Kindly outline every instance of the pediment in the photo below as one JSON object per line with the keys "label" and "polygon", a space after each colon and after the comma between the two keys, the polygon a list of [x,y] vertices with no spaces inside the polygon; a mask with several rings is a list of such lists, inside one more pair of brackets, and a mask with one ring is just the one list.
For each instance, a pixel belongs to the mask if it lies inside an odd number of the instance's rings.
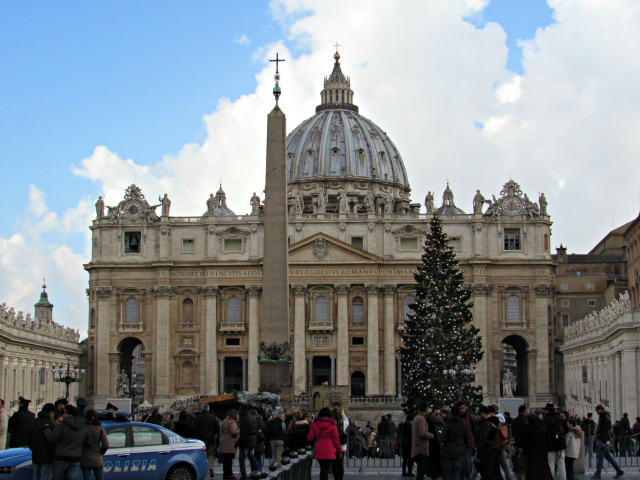
{"label": "pediment", "polygon": [[289,248],[289,263],[341,263],[364,262],[380,262],[382,259],[378,256],[353,246],[323,233],[319,233],[292,244]]}

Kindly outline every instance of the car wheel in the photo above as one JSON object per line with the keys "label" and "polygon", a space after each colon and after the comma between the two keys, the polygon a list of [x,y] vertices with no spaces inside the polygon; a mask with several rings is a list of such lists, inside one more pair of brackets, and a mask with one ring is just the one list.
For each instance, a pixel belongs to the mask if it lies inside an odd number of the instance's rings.
{"label": "car wheel", "polygon": [[195,480],[195,475],[192,470],[188,465],[184,464],[179,464],[172,467],[169,471],[167,475],[166,480]]}

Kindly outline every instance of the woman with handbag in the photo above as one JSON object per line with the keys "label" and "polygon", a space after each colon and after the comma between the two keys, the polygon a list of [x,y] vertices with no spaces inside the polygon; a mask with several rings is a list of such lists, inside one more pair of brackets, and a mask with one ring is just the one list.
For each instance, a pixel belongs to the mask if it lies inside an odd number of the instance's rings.
{"label": "woman with handbag", "polygon": [[239,436],[240,432],[238,425],[238,415],[236,409],[231,409],[228,413],[226,418],[221,425],[221,446],[220,450],[223,460],[223,480],[235,480],[238,478],[233,475],[232,468],[233,463],[237,450],[234,446]]}
{"label": "woman with handbag", "polygon": [[343,451],[339,440],[338,431],[336,424],[336,420],[332,418],[331,411],[328,407],[324,407],[319,412],[312,425],[307,436],[307,441],[313,444],[315,441],[314,453],[314,457],[320,465],[320,480],[328,480],[329,469],[332,467],[337,457],[342,457]]}
{"label": "woman with handbag", "polygon": [[104,465],[103,456],[109,448],[109,442],[105,431],[102,427],[95,410],[90,409],[85,412],[86,423],[93,441],[92,445],[83,449],[80,464],[84,480],[90,480],[92,473],[95,475],[95,480],[103,480],[104,477],[103,470]]}

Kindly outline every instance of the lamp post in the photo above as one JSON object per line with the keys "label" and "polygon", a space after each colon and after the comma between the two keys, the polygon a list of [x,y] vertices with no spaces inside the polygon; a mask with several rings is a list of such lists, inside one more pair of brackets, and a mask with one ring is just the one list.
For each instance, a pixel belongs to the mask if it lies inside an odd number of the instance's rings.
{"label": "lamp post", "polygon": [[56,368],[54,365],[51,370],[54,382],[61,382],[66,384],[66,398],[69,399],[70,383],[81,382],[85,373],[85,369],[76,366],[72,369],[70,366],[71,354],[67,353],[66,352],[65,357],[67,361],[66,372],[63,364],[61,364],[57,370],[59,375],[56,379]]}
{"label": "lamp post", "polygon": [[[137,390],[137,386],[136,379],[137,375],[134,371],[132,374],[132,382],[131,387],[128,391],[128,396],[131,398],[132,408],[135,404],[135,397],[139,395],[144,396],[145,386],[144,380],[141,386],[141,390]],[[127,384],[123,384],[125,392],[127,388]]]}
{"label": "lamp post", "polygon": [[458,363],[458,369],[453,368],[449,370],[443,370],[443,374],[451,378],[453,382],[458,386],[458,401],[462,401],[462,389],[463,385],[470,382],[474,379],[477,372],[475,368],[471,369],[467,367],[463,367],[460,365],[462,361],[462,356],[458,355],[456,359]]}

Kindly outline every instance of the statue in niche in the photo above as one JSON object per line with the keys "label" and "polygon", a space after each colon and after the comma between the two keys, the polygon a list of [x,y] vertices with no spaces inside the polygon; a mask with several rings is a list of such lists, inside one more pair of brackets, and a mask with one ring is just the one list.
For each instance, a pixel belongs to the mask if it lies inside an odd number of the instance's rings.
{"label": "statue in niche", "polygon": [[304,205],[304,195],[299,190],[295,192],[294,199],[294,209],[296,214],[301,214],[303,213]]}
{"label": "statue in niche", "polygon": [[250,200],[250,204],[252,208],[251,213],[251,215],[259,215],[260,199],[256,194],[256,192],[253,192],[253,195]]}
{"label": "statue in niche", "polygon": [[475,196],[474,197],[473,204],[474,214],[482,214],[482,210],[485,202],[485,199],[481,193],[478,189],[477,192]]}
{"label": "statue in niche", "polygon": [[365,196],[364,203],[367,213],[373,213],[375,210],[375,198],[372,191],[370,189],[366,194]]}
{"label": "statue in niche", "polygon": [[162,208],[161,211],[161,216],[164,217],[168,217],[169,215],[171,203],[167,193],[165,193],[163,198],[159,196],[159,200],[161,203]]}
{"label": "statue in niche", "polygon": [[101,220],[104,216],[104,209],[105,205],[104,203],[103,196],[99,196],[99,197],[95,205],[96,209],[97,218]]}
{"label": "statue in niche", "polygon": [[347,196],[345,192],[340,192],[339,194],[338,209],[339,213],[342,214],[346,214],[348,211],[348,201]]}
{"label": "statue in niche", "polygon": [[122,398],[128,396],[127,388],[129,383],[129,378],[125,371],[121,369],[121,373],[118,374],[116,378],[117,396]]}
{"label": "statue in niche", "polygon": [[539,199],[540,215],[545,216],[547,215],[547,206],[548,204],[545,196],[542,192],[539,197]]}
{"label": "statue in niche", "polygon": [[513,397],[516,386],[516,378],[510,370],[506,369],[505,373],[504,373],[502,381],[503,389],[503,397]]}
{"label": "statue in niche", "polygon": [[214,215],[215,213],[215,199],[213,193],[211,193],[209,198],[208,198],[206,202],[208,215]]}
{"label": "statue in niche", "polygon": [[326,193],[321,189],[320,188],[317,194],[317,198],[315,199],[316,207],[316,213],[319,214],[325,214],[326,210],[327,202]]}
{"label": "statue in niche", "polygon": [[431,191],[427,191],[429,192],[425,198],[425,202],[426,212],[429,213],[433,213],[435,208],[434,201],[434,197]]}

